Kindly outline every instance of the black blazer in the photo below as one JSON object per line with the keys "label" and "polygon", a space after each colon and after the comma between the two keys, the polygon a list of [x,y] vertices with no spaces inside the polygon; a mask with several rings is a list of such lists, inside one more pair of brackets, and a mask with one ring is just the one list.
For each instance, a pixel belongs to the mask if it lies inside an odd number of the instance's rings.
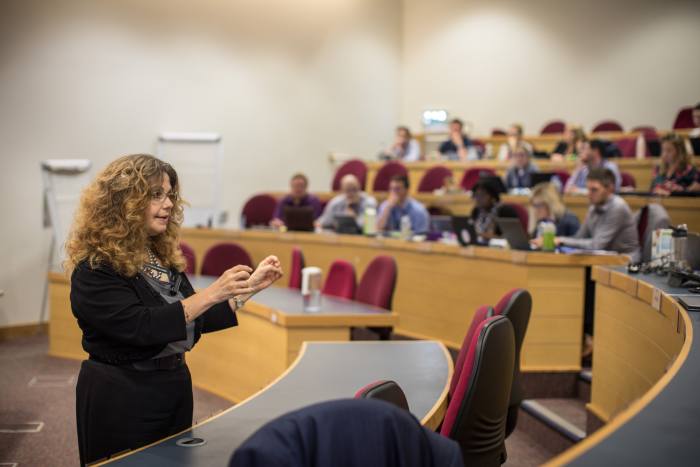
{"label": "black blazer", "polygon": [[[109,265],[102,265],[93,269],[85,262],[81,262],[72,273],[70,298],[72,310],[83,333],[82,344],[84,350],[94,359],[107,363],[120,364],[152,358],[163,350],[168,343],[186,339],[186,324],[181,300],[169,305],[138,273],[133,277],[122,276]],[[195,319],[194,343],[198,341],[202,333],[217,331],[237,325],[237,317],[225,301],[214,306]],[[193,295],[194,291],[185,274],[175,272],[183,277],[180,290],[185,298]]]}

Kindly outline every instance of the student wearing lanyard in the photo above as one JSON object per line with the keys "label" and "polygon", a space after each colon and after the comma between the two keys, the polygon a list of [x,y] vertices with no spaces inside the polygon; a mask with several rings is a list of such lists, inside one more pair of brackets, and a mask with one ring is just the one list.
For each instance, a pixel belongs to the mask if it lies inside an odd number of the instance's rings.
{"label": "student wearing lanyard", "polygon": [[119,158],[107,166],[83,193],[66,246],[66,270],[71,273],[71,307],[83,333],[82,344],[89,357],[81,366],[76,389],[76,416],[81,466],[129,449],[134,449],[189,428],[192,423],[192,385],[184,354],[196,344],[202,333],[217,331],[237,325],[236,310],[255,293],[269,286],[282,276],[279,260],[273,256],[266,257],[254,271],[243,265],[233,266],[208,287],[195,293],[184,272],[185,261],[178,243],[182,213],[177,174],[171,166],[149,155],[133,155]]}

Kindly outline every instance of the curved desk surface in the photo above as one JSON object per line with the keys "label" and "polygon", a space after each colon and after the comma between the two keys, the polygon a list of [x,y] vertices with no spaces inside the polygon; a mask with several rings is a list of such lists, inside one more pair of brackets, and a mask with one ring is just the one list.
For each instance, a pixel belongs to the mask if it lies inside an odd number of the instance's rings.
{"label": "curved desk surface", "polygon": [[[594,275],[601,293],[608,294],[616,303],[632,305],[633,308],[607,309],[636,340],[636,345],[630,349],[638,354],[639,361],[634,361],[638,375],[655,371],[658,377],[643,393],[625,400],[618,400],[619,409],[607,424],[585,440],[551,461],[549,465],[599,466],[604,465],[697,465],[700,457],[700,444],[696,441],[700,435],[700,403],[697,396],[700,385],[700,313],[689,312],[676,300],[679,296],[688,294],[687,290],[668,286],[665,278],[650,274],[630,275],[619,269],[597,268]],[[616,365],[607,358],[598,362],[593,358],[592,404],[605,406],[606,386],[614,388],[621,394],[636,383],[623,367],[618,367],[619,375],[603,371],[596,372],[600,365]],[[618,336],[613,344],[622,357],[629,338]],[[598,340],[609,340],[605,334],[598,336],[597,320],[594,356],[600,350]],[[669,360],[664,364],[657,356],[666,354]],[[596,394],[596,384],[601,388],[601,394]],[[600,310],[596,302],[596,321]]]}
{"label": "curved desk surface", "polygon": [[455,349],[459,348],[476,309],[483,304],[493,305],[510,289],[520,287],[528,289],[533,296],[534,306],[529,329],[524,342],[521,364],[524,371],[580,372],[580,356],[587,276],[591,265],[619,265],[628,263],[627,256],[593,256],[502,250],[483,247],[464,247],[435,243],[417,243],[385,238],[375,238],[327,233],[320,234],[293,232],[282,233],[270,231],[211,229],[183,229],[183,240],[193,248],[198,258],[202,258],[209,247],[220,242],[237,242],[257,261],[272,253],[278,256],[285,270],[289,270],[292,248],[297,247],[302,250],[307,265],[319,266],[325,273],[335,259],[343,259],[353,264],[359,277],[373,258],[379,255],[390,255],[397,261],[398,274],[392,307],[398,321],[394,326],[396,333],[419,339],[436,339]]}
{"label": "curved desk surface", "polygon": [[[434,429],[442,420],[447,402],[447,392],[453,369],[451,358],[442,344],[432,341],[398,342],[305,343],[298,358],[288,370],[266,388],[237,405],[175,436],[107,462],[111,465],[160,467],[226,465],[233,451],[249,436],[267,422],[287,412],[321,401],[342,398],[352,398],[358,389],[371,382],[384,379],[395,380],[406,394],[410,410],[426,427]],[[184,437],[198,437],[207,441],[204,446],[187,448],[176,445],[176,441]]]}

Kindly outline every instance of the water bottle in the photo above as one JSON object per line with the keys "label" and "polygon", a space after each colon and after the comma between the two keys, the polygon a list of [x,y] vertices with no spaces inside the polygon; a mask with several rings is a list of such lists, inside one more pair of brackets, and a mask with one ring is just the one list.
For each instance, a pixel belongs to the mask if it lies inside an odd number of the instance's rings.
{"label": "water bottle", "polygon": [[376,209],[373,207],[367,207],[364,212],[363,227],[363,234],[367,236],[372,236],[376,235]]}
{"label": "water bottle", "polygon": [[542,240],[543,238],[542,249],[544,251],[554,251],[556,247],[555,240],[556,230],[556,226],[551,222],[543,222],[541,227],[542,229]]}
{"label": "water bottle", "polygon": [[400,228],[401,238],[407,240],[411,238],[412,234],[411,223],[409,215],[403,215],[400,220]]}
{"label": "water bottle", "polygon": [[673,229],[672,240],[672,263],[675,268],[682,271],[689,269],[689,267],[686,255],[687,247],[688,232],[686,224],[682,224]]}
{"label": "water bottle", "polygon": [[320,268],[316,267],[306,267],[302,269],[302,285],[301,290],[303,302],[303,310],[310,313],[319,312],[321,308],[321,279],[322,273]]}

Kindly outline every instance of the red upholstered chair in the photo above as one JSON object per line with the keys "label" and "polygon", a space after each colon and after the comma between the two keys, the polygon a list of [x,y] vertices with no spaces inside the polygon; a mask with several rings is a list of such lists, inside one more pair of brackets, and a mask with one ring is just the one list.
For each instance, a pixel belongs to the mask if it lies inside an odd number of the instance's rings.
{"label": "red upholstered chair", "polygon": [[196,270],[196,255],[194,251],[188,244],[184,242],[180,242],[179,246],[186,260],[186,267],[185,272],[188,274],[195,274]]}
{"label": "red upholstered chair", "polygon": [[526,232],[528,231],[529,218],[529,214],[527,210],[523,205],[515,203],[503,203],[502,205],[512,208],[516,213],[523,227]]}
{"label": "red upholstered chair", "polygon": [[633,133],[642,133],[645,139],[658,139],[658,134],[657,129],[653,126],[644,125],[635,127],[630,131]]}
{"label": "red upholstered chair", "polygon": [[500,128],[493,128],[491,132],[491,135],[494,136],[506,136],[506,131]]}
{"label": "red upholstered chair", "polygon": [[541,135],[550,134],[557,134],[565,132],[566,125],[564,121],[560,120],[553,120],[548,123],[544,126],[540,132]]}
{"label": "red upholstered chair", "polygon": [[633,175],[627,172],[620,172],[621,178],[621,187],[625,187],[636,188],[636,181]]}
{"label": "red upholstered chair", "polygon": [[246,201],[242,211],[242,215],[245,221],[245,225],[240,226],[243,228],[260,225],[267,226],[272,218],[278,201],[273,196],[266,194],[260,194],[252,197]]}
{"label": "red upholstered chair", "polygon": [[431,192],[442,187],[445,178],[452,175],[452,171],[446,167],[438,165],[427,170],[420,180],[417,190],[419,192]]}
{"label": "red upholstered chair", "polygon": [[234,266],[239,265],[246,265],[252,268],[253,264],[249,254],[243,247],[235,243],[218,243],[213,246],[205,253],[202,266],[201,274],[208,276],[219,276],[224,272]]}
{"label": "red upholstered chair", "polygon": [[[390,256],[381,255],[374,258],[370,263],[363,274],[357,289],[355,300],[364,303],[386,309],[391,311],[393,298],[397,277],[397,267],[394,258]],[[389,340],[392,328],[368,328],[377,332],[382,340]]]}
{"label": "red upholstered chair", "polygon": [[494,308],[495,315],[504,316],[509,319],[513,326],[515,343],[515,356],[513,380],[511,391],[506,428],[506,437],[510,435],[515,429],[520,405],[523,399],[523,394],[520,370],[520,361],[521,349],[528,326],[532,308],[532,298],[528,290],[515,288],[504,295]]}
{"label": "red upholstered chair", "polygon": [[[624,158],[632,158],[636,157],[637,138],[622,138],[615,141],[614,143],[620,151],[621,156]],[[646,156],[646,153],[643,155]]]}
{"label": "red upholstered chair", "polygon": [[373,399],[386,401],[398,407],[408,411],[409,409],[408,403],[405,394],[399,385],[394,381],[381,380],[368,384],[357,391],[354,397],[356,399]]}
{"label": "red upholstered chair", "polygon": [[693,107],[682,107],[679,111],[674,122],[673,127],[674,130],[679,129],[690,129],[694,127],[692,117]]}
{"label": "red upholstered chair", "polygon": [[289,275],[289,280],[288,287],[290,288],[301,289],[302,277],[301,271],[305,266],[305,261],[302,250],[297,247],[292,248],[291,265]]}
{"label": "red upholstered chair", "polygon": [[456,360],[455,363],[453,376],[450,383],[450,387],[448,393],[448,398],[451,398],[457,385],[462,368],[469,349],[469,345],[478,326],[486,319],[494,315],[494,311],[492,307],[488,306],[481,306],[476,310],[466,334]]}
{"label": "red upholstered chair", "polygon": [[397,161],[388,161],[379,169],[373,183],[373,192],[382,191],[388,191],[391,178],[397,175],[408,175],[408,172],[405,166],[401,163]]}
{"label": "red upholstered chair", "polygon": [[466,169],[462,177],[460,184],[461,187],[470,192],[481,176],[497,176],[496,172],[493,169],[484,167],[475,167]]}
{"label": "red upholstered chair", "polygon": [[624,132],[622,125],[617,122],[613,120],[604,120],[595,125],[592,130],[592,133],[603,132]]}
{"label": "red upholstered chair", "polygon": [[477,326],[470,342],[453,395],[448,404],[447,410],[440,432],[460,444],[465,465],[486,466],[499,466],[505,461],[506,453],[504,439],[515,357],[515,346],[513,327],[510,321],[502,316],[494,316],[486,319]]}
{"label": "red upholstered chair", "polygon": [[330,267],[322,291],[323,294],[335,296],[348,299],[354,299],[356,290],[356,283],[355,270],[352,264],[343,260],[335,260]]}
{"label": "red upholstered chair", "polygon": [[340,182],[343,177],[348,174],[355,175],[359,181],[362,190],[364,190],[366,185],[367,171],[367,167],[364,161],[356,159],[353,159],[342,164],[335,173],[332,183],[332,191],[340,191]]}

